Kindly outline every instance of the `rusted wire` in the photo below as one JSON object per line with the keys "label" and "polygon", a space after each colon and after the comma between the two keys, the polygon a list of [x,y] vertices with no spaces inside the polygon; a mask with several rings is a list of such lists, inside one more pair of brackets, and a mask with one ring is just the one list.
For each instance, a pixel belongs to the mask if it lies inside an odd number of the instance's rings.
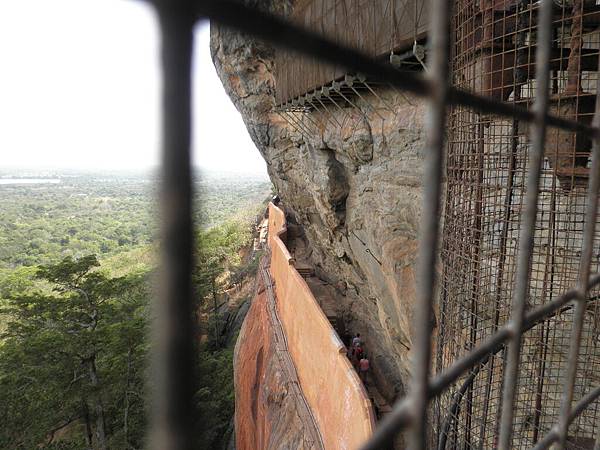
{"label": "rusted wire", "polygon": [[[587,309],[587,281],[592,263],[596,225],[598,210],[598,201],[600,186],[600,143],[598,139],[594,139],[592,150],[592,163],[590,172],[586,205],[585,219],[581,257],[579,270],[578,293],[576,300],[576,307],[573,317],[573,327],[571,333],[570,346],[566,374],[558,425],[558,440],[561,448],[565,448],[571,409],[578,368],[585,314]],[[594,122],[595,126],[600,126],[600,96],[597,95]],[[578,0],[573,8],[582,9],[582,0]],[[596,92],[600,94],[600,80],[598,78]],[[570,51],[574,52],[573,46]]]}
{"label": "rusted wire", "polygon": [[508,346],[507,363],[503,381],[502,408],[499,436],[499,450],[510,450],[512,446],[512,431],[516,385],[515,381],[518,373],[524,317],[527,299],[529,295],[530,278],[538,207],[538,198],[546,138],[546,125],[545,114],[548,109],[549,97],[548,93],[550,50],[551,44],[552,0],[541,0],[540,23],[538,29],[536,76],[538,88],[534,109],[535,113],[531,136],[532,146],[529,156],[526,190],[525,207],[519,238],[519,247],[517,256],[516,279],[509,330],[511,339]]}
{"label": "rusted wire", "polygon": [[[591,214],[588,183],[590,150],[586,141],[577,133],[549,130],[544,145],[532,133],[532,125],[513,117],[510,122],[497,116],[476,115],[472,110],[457,106],[451,115],[447,167],[446,223],[442,256],[444,264],[438,357],[440,375],[470,356],[469,349],[508,333],[521,339],[508,350],[501,344],[488,364],[475,379],[457,411],[447,439],[447,448],[530,448],[569,412],[560,414],[560,393],[572,384],[577,399],[594,384],[594,373],[583,367],[587,363],[598,368],[598,356],[593,337],[599,328],[591,318],[597,313],[597,303],[589,301],[584,313],[581,342],[569,328],[577,309],[564,304],[552,313],[548,307],[560,293],[569,290],[566,299],[577,302],[579,297],[590,297],[588,285],[578,294],[578,263],[583,247],[590,251],[599,241],[592,231],[592,246],[584,240],[584,213]],[[582,15],[576,2],[544,5],[550,12],[543,21],[540,3],[527,0],[499,2],[458,1],[454,32],[457,37],[453,59],[456,85],[539,112],[552,111],[588,124],[594,112],[587,105],[596,93],[597,69],[589,64],[592,57],[597,65],[600,43],[593,21],[585,21],[597,8],[588,3]],[[600,414],[597,404],[592,404],[564,435],[566,446],[585,449]],[[459,377],[437,403],[443,418],[463,377]],[[538,187],[527,186],[525,180],[538,172]],[[526,320],[533,312],[539,325],[529,329]],[[547,94],[547,106],[534,110],[533,105]],[[539,53],[546,41],[547,63],[544,68]],[[578,357],[567,351],[569,343],[582,351]],[[592,271],[598,271],[598,258],[592,258]],[[500,411],[504,421],[501,427],[494,411]],[[568,89],[569,79],[580,85],[575,89]],[[518,260],[518,248],[529,250]],[[513,294],[520,300],[511,305],[510,299]],[[574,384],[568,377],[572,370]]]}

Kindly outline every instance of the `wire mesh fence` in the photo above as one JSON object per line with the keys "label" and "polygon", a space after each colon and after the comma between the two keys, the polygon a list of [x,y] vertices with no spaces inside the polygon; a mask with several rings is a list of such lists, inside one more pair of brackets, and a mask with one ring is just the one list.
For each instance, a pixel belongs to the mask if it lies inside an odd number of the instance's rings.
{"label": "wire mesh fence", "polygon": [[[529,125],[520,120],[479,113],[465,107],[455,107],[450,110],[447,155],[447,188],[442,253],[444,267],[441,279],[440,322],[436,368],[441,371],[490,336],[509,320],[516,269],[531,144]],[[536,97],[540,95],[535,70],[540,2],[514,0],[490,2],[458,1],[454,17],[453,78],[455,86],[530,109]],[[547,132],[540,181],[526,310],[542,305],[578,283],[592,140],[575,132],[552,129]],[[522,339],[518,373],[514,411],[512,449],[529,448],[557,422],[565,380],[574,310],[568,305],[526,332]],[[595,106],[600,36],[598,30],[598,6],[577,0],[573,2],[554,3],[552,9],[549,99],[549,111],[559,116],[591,124]],[[495,448],[497,444],[506,356],[504,348],[460,379],[456,387],[447,391],[439,403],[438,427],[445,448]],[[589,293],[573,399],[578,400],[597,384],[600,361],[597,290]],[[592,448],[600,419],[600,405],[597,401],[570,425],[567,440],[569,448]],[[460,403],[452,409],[453,398],[462,383],[466,383]],[[599,253],[595,250],[591,270],[598,271]],[[599,235],[594,235],[594,249],[598,248]]]}

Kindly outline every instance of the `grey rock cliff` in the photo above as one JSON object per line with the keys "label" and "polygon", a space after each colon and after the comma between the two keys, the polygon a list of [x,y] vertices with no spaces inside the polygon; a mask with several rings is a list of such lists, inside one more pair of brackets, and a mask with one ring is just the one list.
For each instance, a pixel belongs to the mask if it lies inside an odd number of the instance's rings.
{"label": "grey rock cliff", "polygon": [[[211,26],[211,47],[213,60],[226,91],[242,115],[251,137],[266,161],[270,177],[290,214],[303,227],[317,275],[336,287],[339,306],[349,332],[359,332],[364,336],[376,379],[383,394],[390,400],[403,393],[408,370],[411,344],[412,306],[415,300],[415,265],[417,232],[420,216],[422,173],[424,106],[420,100],[405,96],[391,89],[377,89],[377,94],[356,100],[362,110],[332,111],[341,127],[316,116],[325,125],[309,137],[304,137],[272,110],[274,103],[274,49],[245,35],[217,26]],[[281,0],[257,1],[259,7],[283,15],[291,10],[289,3]]]}

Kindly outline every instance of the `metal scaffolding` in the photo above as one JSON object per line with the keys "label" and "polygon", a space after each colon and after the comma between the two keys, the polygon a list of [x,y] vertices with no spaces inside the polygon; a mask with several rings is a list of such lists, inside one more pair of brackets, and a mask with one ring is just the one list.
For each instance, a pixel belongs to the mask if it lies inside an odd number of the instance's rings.
{"label": "metal scaffolding", "polygon": [[[460,106],[452,108],[449,117],[447,179],[442,252],[443,269],[439,309],[440,323],[436,366],[440,372],[504,326],[515,308],[511,300],[517,281],[518,251],[525,219],[526,175],[531,169],[530,155],[534,144],[527,122],[480,113]],[[536,48],[542,35],[539,25],[540,6],[538,1],[516,1],[457,0],[454,17],[453,76],[455,86],[532,110],[543,86],[536,73]],[[530,272],[524,307],[526,311],[543,305],[577,283],[584,228],[590,170],[591,139],[578,132],[552,129],[547,132],[541,167]],[[512,411],[513,449],[531,448],[561,418],[561,393],[570,376],[575,379],[574,400],[580,400],[599,380],[600,367],[598,290],[591,290],[585,310],[577,370],[574,376],[569,374],[569,346],[575,309],[567,305],[523,334],[516,358],[518,369],[509,375],[516,402]],[[598,83],[599,21],[600,7],[581,0],[553,3],[551,21],[551,40],[549,64],[548,108],[554,115],[591,125]],[[502,398],[510,351],[504,347],[466,373],[439,401],[437,419],[439,449],[469,448],[486,449],[499,445]],[[600,421],[600,403],[596,402],[571,423],[566,439],[570,449],[593,448]],[[598,272],[600,253],[595,249],[590,270]],[[596,232],[593,247],[597,250],[600,237]]]}
{"label": "metal scaffolding", "polygon": [[[297,3],[290,17],[292,22],[341,44],[357,49],[366,55],[390,62],[399,72],[423,70],[427,51],[424,45],[429,21],[429,3],[412,0],[311,0]],[[275,63],[275,111],[307,142],[319,141],[325,130],[339,130],[345,127],[352,128],[352,118],[356,112],[363,116],[374,115],[377,119],[384,119],[375,107],[373,99],[390,109],[377,93],[382,84],[389,88],[390,84],[367,77],[363,74],[350,71],[342,65],[328,64],[310,57],[281,49],[276,52]]]}

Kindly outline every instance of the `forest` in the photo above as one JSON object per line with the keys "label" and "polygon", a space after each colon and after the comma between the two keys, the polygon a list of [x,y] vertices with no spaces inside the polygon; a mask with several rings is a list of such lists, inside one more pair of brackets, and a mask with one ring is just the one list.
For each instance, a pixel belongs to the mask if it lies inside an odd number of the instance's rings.
{"label": "forest", "polygon": [[[0,268],[13,268],[47,263],[68,256],[78,257],[88,254],[96,254],[102,257],[118,254],[130,249],[155,242],[157,233],[156,204],[158,193],[157,177],[151,173],[119,173],[115,174],[74,172],[62,175],[58,184],[0,185]],[[195,222],[199,228],[206,229],[224,221],[244,216],[270,193],[270,182],[263,178],[233,174],[223,174],[205,171],[196,173],[194,178],[195,202]],[[7,174],[0,172],[0,180]]]}
{"label": "forest", "polygon": [[[59,184],[0,184],[0,276],[0,449],[136,449],[144,447],[151,381],[147,374],[151,350],[147,334],[152,318],[151,302],[156,270],[157,228],[156,210],[157,184],[153,174],[59,173]],[[252,247],[255,218],[262,213],[271,192],[270,182],[262,178],[205,173],[195,175],[195,249],[194,294],[197,330],[196,412],[197,449],[226,448],[230,438],[234,402],[233,393],[232,358],[236,329],[227,328],[223,318],[236,313],[250,300],[252,279],[260,256]]]}

